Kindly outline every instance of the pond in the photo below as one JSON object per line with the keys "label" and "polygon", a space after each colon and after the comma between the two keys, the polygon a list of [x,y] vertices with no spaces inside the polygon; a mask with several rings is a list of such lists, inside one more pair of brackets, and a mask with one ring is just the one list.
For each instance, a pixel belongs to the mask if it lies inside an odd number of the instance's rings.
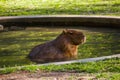
{"label": "pond", "polygon": [[[66,28],[62,27],[58,27],[54,28],[50,27],[30,27],[25,30],[20,31],[16,31],[2,32],[0,34],[0,68],[5,67],[17,66],[26,65],[35,64],[25,57],[29,54],[29,53],[32,48],[37,45],[54,39]],[[101,56],[105,56],[115,54],[119,54],[120,52],[120,31],[119,29],[107,28],[103,28],[97,27],[99,28],[91,27],[65,27],[68,29],[74,29],[82,31],[86,36],[87,39],[86,43],[83,44],[79,46],[78,53],[78,57],[79,59],[88,58],[96,57]]]}

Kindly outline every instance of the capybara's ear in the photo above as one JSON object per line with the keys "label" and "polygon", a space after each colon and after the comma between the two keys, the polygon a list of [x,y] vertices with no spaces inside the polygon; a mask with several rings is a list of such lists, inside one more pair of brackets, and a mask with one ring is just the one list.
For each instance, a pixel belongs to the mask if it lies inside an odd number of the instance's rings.
{"label": "capybara's ear", "polygon": [[63,32],[64,34],[68,32],[68,29],[64,29]]}

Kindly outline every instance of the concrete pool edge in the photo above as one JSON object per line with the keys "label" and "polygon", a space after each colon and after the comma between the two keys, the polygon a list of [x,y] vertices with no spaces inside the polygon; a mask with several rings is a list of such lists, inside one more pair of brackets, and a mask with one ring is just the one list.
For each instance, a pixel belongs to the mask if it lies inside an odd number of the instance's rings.
{"label": "concrete pool edge", "polygon": [[111,27],[120,28],[120,17],[118,16],[92,16],[86,15],[88,16],[84,15],[41,15],[37,16],[8,16],[0,17],[0,25],[3,25],[4,27],[8,26],[6,27],[15,26],[24,26],[37,25],[54,26],[86,26],[101,27],[109,27],[107,28]]}
{"label": "concrete pool edge", "polygon": [[[53,62],[40,64],[35,64],[23,66],[17,66],[18,69],[19,67],[19,69],[30,66],[43,66],[56,65],[62,65],[66,64],[79,63],[83,63],[92,62],[101,61],[107,59],[116,58],[120,58],[120,54],[117,54],[113,55],[105,56],[93,58],[88,58],[75,60],[63,61],[57,62]],[[4,70],[4,68],[0,68],[0,70]],[[17,67],[10,67],[12,68],[16,68]]]}

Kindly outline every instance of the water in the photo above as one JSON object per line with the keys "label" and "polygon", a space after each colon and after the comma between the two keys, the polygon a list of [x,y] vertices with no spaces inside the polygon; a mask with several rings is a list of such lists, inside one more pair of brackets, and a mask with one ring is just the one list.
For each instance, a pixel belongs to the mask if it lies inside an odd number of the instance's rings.
{"label": "water", "polygon": [[[34,64],[28,59],[26,57],[29,53],[32,48],[37,45],[54,39],[66,28],[60,27],[56,27],[52,28],[46,27],[33,27],[31,28],[27,28],[26,30],[18,31],[14,31],[4,32],[0,33],[0,67],[4,67],[20,65],[23,65]],[[107,28],[103,28],[85,27],[65,27],[68,29],[74,29],[82,31],[86,36],[87,40],[85,44],[80,45],[78,51],[78,57],[79,59],[95,57],[102,56],[110,55],[115,54],[120,54],[120,30],[118,29]]]}

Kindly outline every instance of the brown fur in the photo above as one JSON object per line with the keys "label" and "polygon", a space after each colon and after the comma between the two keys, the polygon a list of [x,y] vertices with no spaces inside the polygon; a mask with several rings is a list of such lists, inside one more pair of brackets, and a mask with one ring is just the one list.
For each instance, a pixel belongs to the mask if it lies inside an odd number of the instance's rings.
{"label": "brown fur", "polygon": [[74,30],[64,30],[55,40],[42,44],[39,45],[34,47],[28,56],[30,59],[32,61],[40,63],[45,62],[60,61],[66,60],[73,59],[77,57],[77,53],[78,45],[84,43],[85,41],[85,36],[82,32]]}

